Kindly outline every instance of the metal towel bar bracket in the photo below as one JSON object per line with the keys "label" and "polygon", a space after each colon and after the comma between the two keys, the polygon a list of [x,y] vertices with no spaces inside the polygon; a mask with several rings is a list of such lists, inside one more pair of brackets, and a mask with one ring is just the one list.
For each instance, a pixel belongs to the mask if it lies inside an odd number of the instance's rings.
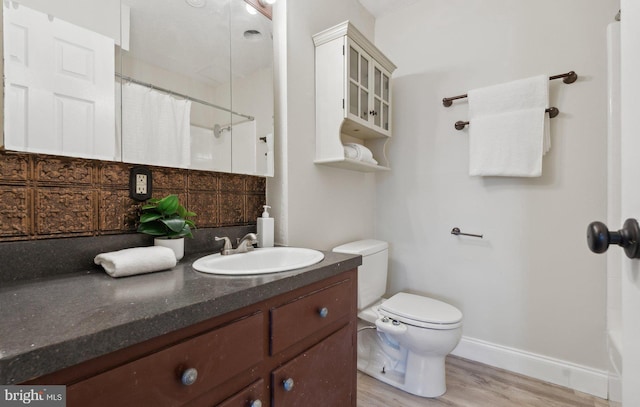
{"label": "metal towel bar bracket", "polygon": [[[555,118],[559,113],[559,109],[555,107],[552,107],[544,110],[548,113],[550,118]],[[470,124],[470,122],[468,121],[457,121],[454,125],[456,130],[463,130],[466,126]]]}
{"label": "metal towel bar bracket", "polygon": [[[562,79],[565,84],[569,84],[573,83],[578,79],[578,75],[573,71],[569,71],[569,72],[562,74],[551,76],[550,75],[549,80]],[[467,93],[462,95],[452,97],[448,97],[443,98],[442,102],[445,107],[451,107],[453,100],[466,98],[468,97]]]}
{"label": "metal towel bar bracket", "polygon": [[475,234],[463,233],[458,227],[454,227],[451,231],[451,234],[456,235],[460,235],[474,237],[483,238],[483,235],[481,234]]}

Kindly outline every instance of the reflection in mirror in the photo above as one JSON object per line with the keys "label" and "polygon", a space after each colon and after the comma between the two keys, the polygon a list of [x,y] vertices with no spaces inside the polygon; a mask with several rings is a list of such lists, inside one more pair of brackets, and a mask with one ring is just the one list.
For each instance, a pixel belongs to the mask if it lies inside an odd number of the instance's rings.
{"label": "reflection in mirror", "polygon": [[[123,0],[123,5],[130,9],[130,49],[121,52],[122,76],[122,144],[123,160],[127,162],[238,173],[266,175],[267,164],[263,164],[259,173],[257,159],[259,139],[257,125],[273,127],[273,92],[271,23],[262,17],[248,15],[243,0],[187,0],[183,1]],[[237,87],[247,87],[253,95],[262,95],[261,87],[269,87],[269,103],[250,104],[236,103]],[[244,31],[257,28],[266,33],[267,42],[260,41],[260,47],[268,47],[259,53],[257,44],[249,43],[243,37]],[[265,70],[268,66],[268,83],[256,82],[255,77]],[[239,34],[243,41],[236,41],[236,28],[248,26]],[[239,6],[243,9],[242,15],[235,11]],[[266,163],[264,152],[260,158]],[[252,96],[248,100],[260,98]]]}
{"label": "reflection in mirror", "polygon": [[234,111],[245,113],[256,119],[252,120],[233,114],[232,129],[233,153],[232,158],[233,172],[273,176],[273,113],[274,109],[273,64],[273,40],[271,19],[258,12],[252,12],[252,6],[243,0],[234,0],[231,4],[231,44],[232,106]]}
{"label": "reflection in mirror", "polygon": [[4,147],[12,150],[110,160],[119,160],[119,144],[115,137],[114,70],[114,45],[120,44],[120,5],[118,0],[24,0],[3,2],[3,34],[5,87],[4,112]]}
{"label": "reflection in mirror", "polygon": [[270,20],[259,13],[248,14],[245,0],[82,0],[22,0],[3,2],[3,26],[5,85],[3,142],[5,149],[172,167],[273,176],[273,46]]}
{"label": "reflection in mirror", "polygon": [[123,162],[231,172],[231,140],[229,135],[215,136],[213,130],[216,123],[229,123],[231,119],[230,78],[229,0],[194,1],[122,0],[123,10],[129,9],[130,20],[129,24],[130,48],[121,52],[122,86],[122,142]]}

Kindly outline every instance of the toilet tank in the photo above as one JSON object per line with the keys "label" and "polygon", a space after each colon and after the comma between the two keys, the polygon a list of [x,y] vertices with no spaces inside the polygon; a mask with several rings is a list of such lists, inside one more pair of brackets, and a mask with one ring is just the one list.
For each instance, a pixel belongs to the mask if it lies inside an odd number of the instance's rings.
{"label": "toilet tank", "polygon": [[351,242],[337,247],[332,250],[335,252],[362,255],[362,264],[358,269],[358,309],[361,310],[372,304],[383,296],[386,290],[388,263],[388,243],[383,241],[370,239]]}

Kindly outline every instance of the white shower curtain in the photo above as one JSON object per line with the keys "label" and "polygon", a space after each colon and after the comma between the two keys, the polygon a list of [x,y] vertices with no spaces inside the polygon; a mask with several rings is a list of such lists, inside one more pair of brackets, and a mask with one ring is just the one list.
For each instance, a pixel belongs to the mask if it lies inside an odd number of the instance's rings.
{"label": "white shower curtain", "polygon": [[188,167],[190,163],[190,119],[191,101],[177,99],[169,95],[132,83],[125,83],[122,89],[122,154],[124,162],[175,167]]}

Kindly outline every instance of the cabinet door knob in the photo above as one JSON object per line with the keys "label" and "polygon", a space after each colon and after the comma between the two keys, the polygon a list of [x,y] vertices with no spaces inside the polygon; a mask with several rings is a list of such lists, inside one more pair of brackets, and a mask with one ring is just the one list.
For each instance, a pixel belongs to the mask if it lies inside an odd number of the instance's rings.
{"label": "cabinet door knob", "polygon": [[378,114],[375,110],[371,110],[370,112],[369,110],[369,114],[372,116],[376,116]]}
{"label": "cabinet door knob", "polygon": [[318,312],[320,317],[322,318],[326,318],[328,314],[329,311],[327,307],[323,307],[318,310]]}
{"label": "cabinet door knob", "polygon": [[248,407],[262,407],[262,403],[261,400],[257,399],[250,402],[250,406]]}
{"label": "cabinet door knob", "polygon": [[195,383],[197,379],[198,374],[197,369],[193,368],[188,368],[182,373],[181,378],[181,383],[184,385],[189,386]]}
{"label": "cabinet door knob", "polygon": [[604,223],[595,221],[589,224],[587,231],[587,242],[590,250],[596,253],[604,253],[608,248],[610,244],[616,244],[624,248],[627,257],[632,258],[640,258],[640,228],[636,219],[630,218],[625,221],[623,228],[616,232],[610,231]]}
{"label": "cabinet door knob", "polygon": [[288,392],[292,390],[294,386],[294,380],[291,378],[287,378],[287,379],[283,381],[283,386],[284,390]]}

